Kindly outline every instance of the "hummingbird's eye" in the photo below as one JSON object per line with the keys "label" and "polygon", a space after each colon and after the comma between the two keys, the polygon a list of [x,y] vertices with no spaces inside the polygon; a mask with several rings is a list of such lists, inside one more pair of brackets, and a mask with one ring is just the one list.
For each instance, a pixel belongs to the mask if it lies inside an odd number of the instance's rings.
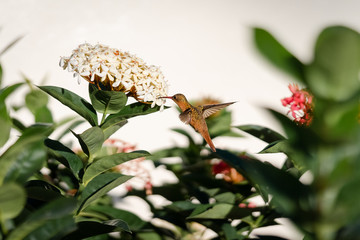
{"label": "hummingbird's eye", "polygon": [[175,100],[177,98],[175,94],[173,97]]}

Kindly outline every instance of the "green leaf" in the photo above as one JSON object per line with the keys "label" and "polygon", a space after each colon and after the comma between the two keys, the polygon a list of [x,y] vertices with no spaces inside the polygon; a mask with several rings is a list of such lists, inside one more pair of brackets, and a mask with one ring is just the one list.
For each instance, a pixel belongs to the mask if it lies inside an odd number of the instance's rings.
{"label": "green leaf", "polygon": [[268,143],[272,143],[272,142],[285,139],[285,137],[275,131],[272,130],[268,128],[257,125],[242,125],[238,126],[235,126],[235,128],[237,128],[262,140]]}
{"label": "green leaf", "polygon": [[214,197],[214,199],[217,201],[215,202],[222,203],[235,204],[236,197],[234,193],[230,192],[225,192],[220,194],[219,194]]}
{"label": "green leaf", "polygon": [[104,134],[104,138],[107,139],[114,133],[123,126],[127,123],[127,120],[125,120],[121,117],[114,117],[107,121],[103,124],[101,125],[101,129],[102,129]]}
{"label": "green leaf", "polygon": [[71,169],[71,170],[78,179],[80,171],[83,169],[83,163],[81,159],[71,150],[58,141],[52,140],[48,138],[44,141],[44,142],[47,147],[49,148],[53,151],[59,156],[58,160],[67,167]]}
{"label": "green leaf", "polygon": [[[7,109],[5,102],[6,98],[13,92],[20,87],[24,83],[19,83],[7,87],[0,90],[0,125],[2,130],[2,134],[0,134],[0,147],[4,145],[7,141],[9,139],[10,133],[12,126],[12,122]],[[0,74],[2,73],[2,69],[0,67]]]}
{"label": "green leaf", "polygon": [[70,129],[73,129],[80,125],[81,124],[85,122],[82,120],[75,120],[74,122],[69,125],[71,126],[69,126],[62,132],[61,132],[57,138],[57,140],[59,140],[60,141],[66,134],[70,132],[69,128]]}
{"label": "green leaf", "polygon": [[83,132],[84,133],[78,134],[72,132],[78,139],[84,153],[88,155],[90,160],[94,158],[96,153],[100,150],[105,139],[104,138],[104,134],[100,127],[95,126],[95,127],[90,128]]}
{"label": "green leaf", "polygon": [[64,237],[75,229],[76,229],[76,224],[75,224],[73,216],[69,215],[67,216],[61,217],[57,219],[54,219],[48,220],[40,227],[31,232],[24,240],[35,240],[64,239]]}
{"label": "green leaf", "polygon": [[27,182],[25,187],[28,199],[32,199],[37,200],[44,202],[49,202],[58,198],[64,197],[61,194],[61,192],[58,188],[51,184],[47,182],[40,180],[31,180]]}
{"label": "green leaf", "polygon": [[117,91],[108,91],[98,90],[96,86],[93,84],[89,84],[89,95],[93,106],[97,112],[109,114],[113,114],[117,113],[125,106],[127,101],[127,97],[125,93]]}
{"label": "green leaf", "polygon": [[273,142],[268,145],[262,150],[258,153],[281,153],[279,152],[286,153],[287,153],[292,150],[291,149],[288,143],[288,141],[284,140],[281,140]]}
{"label": "green leaf", "polygon": [[[12,231],[7,238],[7,240],[30,239],[51,239],[51,237],[63,231],[69,231],[75,224],[72,214],[76,206],[76,202],[75,199],[59,198],[49,203],[43,207],[30,214],[28,218],[19,226]],[[42,238],[41,234],[45,234]],[[39,237],[41,238],[35,238],[35,236]],[[63,226],[64,228],[60,227]]]}
{"label": "green leaf", "polygon": [[337,196],[331,212],[337,219],[339,223],[343,223],[348,224],[359,219],[360,215],[360,207],[357,203],[360,198],[360,194],[359,191],[353,191],[358,187],[360,183],[360,178],[358,173],[356,178],[354,175],[354,179],[352,179],[341,188]]}
{"label": "green leaf", "polygon": [[304,217],[309,207],[310,188],[300,182],[294,177],[288,173],[281,170],[269,164],[263,163],[257,160],[246,157],[237,156],[227,151],[219,149],[216,154],[239,172],[245,176],[248,180],[252,182],[259,192],[262,192],[266,194],[270,194],[274,197],[272,200],[283,213],[294,216],[296,213],[298,218]]}
{"label": "green leaf", "polygon": [[42,108],[37,109],[35,113],[34,114],[35,118],[35,122],[42,123],[53,123],[53,119],[52,114],[48,107],[47,106],[43,106]]}
{"label": "green leaf", "polygon": [[177,201],[165,207],[172,210],[176,212],[186,211],[193,210],[199,205],[197,204],[195,204],[189,201]]}
{"label": "green leaf", "polygon": [[307,69],[307,83],[309,88],[315,95],[326,99],[343,100],[350,98],[360,90],[359,72],[360,68],[360,36],[358,32],[342,26],[336,26],[327,28],[321,32],[316,42],[314,59],[312,63]]}
{"label": "green leaf", "polygon": [[226,240],[240,240],[244,239],[244,236],[240,235],[238,235],[235,227],[233,227],[230,223],[226,223],[222,225],[221,228],[223,231],[225,235]]}
{"label": "green leaf", "polygon": [[258,211],[258,209],[254,208],[248,209],[250,208],[241,208],[235,205],[224,203],[218,203],[220,204],[216,204],[209,206],[205,208],[201,207],[203,209],[199,211],[197,208],[187,219],[189,220],[198,219],[229,219],[227,218],[236,219],[240,219],[243,217],[247,216],[252,213],[250,212]]}
{"label": "green leaf", "polygon": [[98,236],[98,235],[106,233],[124,231],[128,232],[132,233],[131,232],[127,224],[123,221],[119,219],[112,219],[114,220],[102,221],[104,222],[94,221],[81,221],[77,223],[77,230],[73,232],[64,238],[64,240],[70,240],[87,239],[90,237]]}
{"label": "green leaf", "polygon": [[24,189],[18,185],[14,183],[6,183],[0,187],[0,217],[3,223],[6,219],[10,219],[16,217],[22,210],[25,204],[26,200],[26,195]]}
{"label": "green leaf", "polygon": [[31,90],[25,97],[25,102],[28,109],[34,114],[36,113],[38,109],[45,107],[48,103],[48,95],[42,91],[38,90]]}
{"label": "green leaf", "polygon": [[171,130],[180,134],[184,135],[188,140],[191,146],[192,145],[196,145],[194,140],[190,134],[186,131],[182,129],[178,128],[172,128]]}
{"label": "green leaf", "polygon": [[0,89],[2,85],[3,75],[3,69],[1,63],[0,66]]}
{"label": "green leaf", "polygon": [[138,116],[150,114],[156,112],[160,110],[160,106],[156,106],[153,108],[152,109],[150,104],[148,104],[137,102],[135,103],[127,105],[120,110],[121,111],[116,114],[112,114],[107,117],[105,121],[105,123],[113,118],[123,119],[127,119]]}
{"label": "green leaf", "polygon": [[99,159],[95,159],[95,161],[90,165],[88,167],[85,172],[83,177],[83,181],[85,185],[95,177],[104,172],[120,164],[133,159],[149,156],[150,155],[148,152],[144,151],[133,151],[135,152],[127,153],[119,153],[103,157]]}
{"label": "green leaf", "polygon": [[92,126],[96,126],[97,124],[97,115],[95,110],[91,104],[76,94],[66,89],[53,86],[39,86],[40,89],[46,92],[58,100],[66,106],[73,110],[89,122]]}
{"label": "green leaf", "polygon": [[16,160],[12,162],[12,163],[8,170],[4,181],[7,182],[11,181],[15,181],[18,183],[24,183],[32,176],[42,168],[44,164],[47,159],[47,154],[44,146],[42,141],[38,141],[25,147],[23,147],[16,157]]}
{"label": "green leaf", "polygon": [[14,84],[6,87],[0,90],[0,103],[5,101],[5,100],[7,97],[21,86],[24,84],[22,83],[16,83],[18,84]]}
{"label": "green leaf", "polygon": [[8,140],[10,136],[10,132],[12,127],[12,122],[7,110],[6,106],[4,102],[0,102],[0,124],[2,133],[0,135],[0,147],[2,147]]}
{"label": "green leaf", "polygon": [[81,194],[80,200],[79,201],[80,203],[78,208],[78,212],[87,207],[89,204],[105,194],[112,189],[132,178],[132,176],[128,176],[118,173],[105,173],[100,175],[99,175],[89,182]]}
{"label": "green leaf", "polygon": [[96,211],[105,214],[109,216],[113,219],[120,219],[124,220],[132,231],[137,231],[144,227],[144,226],[148,223],[144,221],[139,217],[133,213],[128,211],[112,207],[113,206],[99,205],[95,205],[90,207],[89,207],[91,211]]}
{"label": "green leaf", "polygon": [[274,38],[270,33],[263,29],[259,28],[253,28],[255,44],[259,52],[268,60],[275,66],[282,70],[293,77],[299,81],[304,82],[304,65],[291,53]]}
{"label": "green leaf", "polygon": [[31,154],[31,149],[39,143],[42,143],[48,134],[52,131],[52,127],[47,125],[34,125],[25,130],[20,138],[10,147],[6,150],[0,158],[0,185],[2,184],[7,173],[11,165],[16,162],[20,155],[23,158],[27,158],[21,154],[26,151]]}
{"label": "green leaf", "polygon": [[0,56],[4,54],[6,52],[12,47],[19,41],[21,40],[23,36],[19,36],[21,37],[18,37],[11,42],[1,50],[0,55]]}
{"label": "green leaf", "polygon": [[151,232],[141,232],[137,234],[137,239],[142,240],[162,240],[163,238],[160,234],[154,231],[149,231]]}
{"label": "green leaf", "polygon": [[241,135],[237,133],[231,131],[231,129],[232,115],[230,111],[222,110],[221,110],[217,116],[211,117],[206,120],[209,131],[210,136],[213,138],[220,136],[222,136],[241,137]]}

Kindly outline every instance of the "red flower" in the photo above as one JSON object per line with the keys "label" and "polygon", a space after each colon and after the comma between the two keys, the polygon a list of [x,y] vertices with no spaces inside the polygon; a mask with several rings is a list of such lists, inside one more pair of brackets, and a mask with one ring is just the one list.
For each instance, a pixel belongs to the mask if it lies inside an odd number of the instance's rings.
{"label": "red flower", "polygon": [[222,161],[220,161],[212,166],[212,174],[214,175],[218,174],[222,174],[225,181],[233,183],[239,183],[245,180],[245,179],[241,174],[237,172],[235,168],[230,167],[226,162]]}
{"label": "red flower", "polygon": [[290,91],[294,94],[290,97],[288,97],[281,100],[282,104],[284,107],[288,107],[290,109],[288,113],[291,113],[292,117],[293,117],[295,122],[302,126],[308,126],[311,124],[313,116],[313,102],[312,100],[313,96],[305,89],[299,89],[298,85],[296,84],[291,85],[290,83],[289,87]]}
{"label": "red flower", "polygon": [[230,168],[231,168],[228,164],[223,161],[221,161],[218,163],[213,165],[212,167],[212,171],[213,175],[220,174],[228,174],[230,172]]}

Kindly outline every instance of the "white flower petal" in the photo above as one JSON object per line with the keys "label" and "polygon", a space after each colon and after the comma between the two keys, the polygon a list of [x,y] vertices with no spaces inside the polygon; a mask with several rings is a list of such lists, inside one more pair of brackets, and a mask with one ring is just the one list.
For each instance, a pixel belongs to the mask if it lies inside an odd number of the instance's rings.
{"label": "white flower petal", "polygon": [[[88,43],[79,44],[78,48],[73,50],[70,57],[61,57],[59,63],[60,67],[74,73],[74,77],[78,77],[78,81],[82,77],[93,82],[99,81],[104,81],[104,84],[111,84],[112,87],[118,87],[121,83],[124,87],[121,91],[127,92],[134,88],[137,99],[152,102],[152,107],[157,105],[163,108],[165,101],[162,99],[158,99],[158,96],[164,96],[168,95],[167,92],[168,84],[163,75],[159,67],[151,65],[146,65],[144,61],[140,58],[127,52],[125,52],[100,44],[92,45]],[[105,81],[109,79],[109,83]]]}

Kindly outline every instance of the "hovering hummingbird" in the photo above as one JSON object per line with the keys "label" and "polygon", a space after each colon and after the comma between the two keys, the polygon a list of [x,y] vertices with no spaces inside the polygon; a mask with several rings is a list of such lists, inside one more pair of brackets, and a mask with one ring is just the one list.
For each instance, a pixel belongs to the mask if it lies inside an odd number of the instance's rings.
{"label": "hovering hummingbird", "polygon": [[194,106],[190,104],[186,98],[183,94],[176,94],[173,96],[166,96],[160,98],[166,98],[171,99],[178,105],[182,112],[179,116],[180,120],[187,124],[190,124],[195,130],[201,134],[212,150],[213,152],[217,152],[216,151],[215,147],[210,137],[205,119],[216,112],[236,102],[232,102],[219,104],[214,104]]}

